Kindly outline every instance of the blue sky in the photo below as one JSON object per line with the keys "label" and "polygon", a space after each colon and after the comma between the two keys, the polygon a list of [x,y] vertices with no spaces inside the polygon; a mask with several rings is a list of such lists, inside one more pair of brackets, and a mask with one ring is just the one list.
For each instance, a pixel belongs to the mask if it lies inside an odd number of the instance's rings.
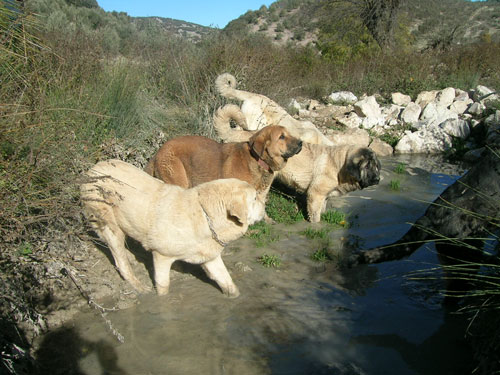
{"label": "blue sky", "polygon": [[131,16],[155,16],[166,17],[190,22],[202,25],[223,28],[232,20],[237,18],[249,10],[257,10],[263,5],[269,6],[275,0],[144,0],[140,1],[126,0],[97,0],[100,7],[107,11],[121,11],[125,12]]}

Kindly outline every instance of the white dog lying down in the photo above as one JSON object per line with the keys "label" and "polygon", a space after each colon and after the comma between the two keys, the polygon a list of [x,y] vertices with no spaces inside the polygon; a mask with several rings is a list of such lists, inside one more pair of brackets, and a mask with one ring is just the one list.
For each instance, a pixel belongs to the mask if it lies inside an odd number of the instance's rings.
{"label": "white dog lying down", "polygon": [[[369,148],[350,145],[332,146],[304,143],[301,152],[289,159],[285,167],[277,172],[277,180],[300,193],[306,194],[307,202],[307,213],[310,222],[319,222],[326,205],[326,200],[331,197],[342,195],[348,192],[368,187],[379,183],[381,165],[375,153]],[[254,133],[237,127],[231,128],[230,120],[236,117],[239,110],[237,106],[229,104],[217,110],[214,116],[214,127],[221,139],[225,142],[240,142],[248,140]]]}
{"label": "white dog lying down", "polygon": [[246,119],[246,130],[254,131],[259,130],[268,125],[280,125],[285,127],[291,134],[291,135],[309,143],[318,144],[333,145],[334,144],[309,121],[300,121],[294,118],[275,102],[266,96],[236,89],[236,78],[227,72],[218,76],[215,83],[216,88],[221,95],[227,98],[242,101],[241,110]]}
{"label": "white dog lying down", "polygon": [[166,184],[130,164],[117,160],[110,160],[97,163],[87,174],[89,180],[81,185],[81,197],[86,215],[100,238],[106,242],[110,249],[117,267],[123,277],[138,291],[149,290],[134,275],[128,260],[128,254],[124,245],[126,234],[140,242],[146,250],[152,251],[157,294],[162,295],[168,293],[170,267],[175,260],[182,260],[190,263],[201,264],[208,276],[216,282],[225,294],[231,297],[238,297],[239,290],[232,280],[221,258],[221,253],[226,243],[242,236],[250,225],[262,219],[264,214],[264,204],[257,200],[256,190],[249,184],[237,179],[221,179],[205,183],[189,189]]}

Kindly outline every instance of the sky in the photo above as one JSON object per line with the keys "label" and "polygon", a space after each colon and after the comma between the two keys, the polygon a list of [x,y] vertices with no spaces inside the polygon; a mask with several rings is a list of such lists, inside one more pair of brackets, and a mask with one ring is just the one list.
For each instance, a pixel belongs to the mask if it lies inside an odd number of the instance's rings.
{"label": "sky", "polygon": [[176,19],[190,22],[205,26],[217,27],[222,29],[232,20],[237,18],[245,13],[249,10],[257,10],[263,5],[268,6],[276,0],[144,0],[140,1],[130,0],[97,0],[100,7],[107,11],[122,11],[133,17],[144,16],[156,16]]}

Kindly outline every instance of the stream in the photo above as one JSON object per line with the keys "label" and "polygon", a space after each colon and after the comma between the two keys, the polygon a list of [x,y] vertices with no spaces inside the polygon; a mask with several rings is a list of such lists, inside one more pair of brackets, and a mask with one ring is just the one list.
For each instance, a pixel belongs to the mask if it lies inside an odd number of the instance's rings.
{"label": "stream", "polygon": [[[472,354],[464,338],[467,326],[463,316],[447,312],[442,306],[444,284],[440,278],[439,262],[432,244],[424,245],[408,259],[340,270],[334,262],[315,261],[310,257],[325,241],[307,238],[302,232],[307,228],[320,229],[327,225],[301,222],[287,226],[279,224],[273,226],[274,240],[258,248],[255,240],[246,236],[225,248],[223,259],[242,294],[236,299],[228,299],[204,274],[199,266],[180,264],[175,267],[179,277],[173,278],[168,296],[142,295],[135,307],[105,314],[108,322],[90,308],[62,327],[43,336],[39,354],[51,359],[53,374],[120,375],[175,374],[379,374],[383,375],[424,374],[465,374],[471,372]],[[382,180],[378,186],[350,193],[329,202],[330,207],[346,213],[349,226],[328,231],[330,247],[340,249],[346,242],[364,249],[396,241],[447,186],[455,181],[464,170],[437,158],[399,155],[382,159]],[[276,255],[282,264],[276,268],[263,266],[257,259],[263,255]],[[419,271],[437,267],[433,277],[418,278]],[[390,181],[399,180],[400,190],[390,189]],[[403,162],[405,172],[399,175],[394,169]],[[123,344],[116,339],[117,334],[123,336]]]}

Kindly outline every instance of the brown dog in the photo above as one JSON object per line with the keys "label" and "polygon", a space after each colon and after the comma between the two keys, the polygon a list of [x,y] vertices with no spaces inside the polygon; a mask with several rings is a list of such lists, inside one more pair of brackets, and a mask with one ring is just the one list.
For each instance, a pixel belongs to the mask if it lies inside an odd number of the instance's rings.
{"label": "brown dog", "polygon": [[186,136],[175,138],[166,142],[148,164],[145,171],[167,183],[189,188],[205,182],[223,178],[237,178],[247,182],[256,189],[260,199],[264,202],[267,194],[276,172],[284,168],[289,158],[300,152],[302,145],[302,141],[290,135],[286,128],[279,126],[268,126],[252,135],[247,142],[226,143],[222,144],[208,138],[199,136]]}

